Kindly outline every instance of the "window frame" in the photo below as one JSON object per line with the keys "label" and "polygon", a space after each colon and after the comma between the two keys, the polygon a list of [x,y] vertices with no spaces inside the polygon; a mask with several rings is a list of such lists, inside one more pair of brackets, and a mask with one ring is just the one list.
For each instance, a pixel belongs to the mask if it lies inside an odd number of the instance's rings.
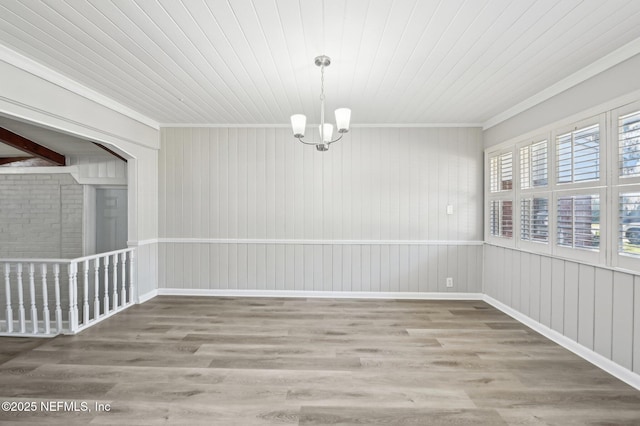
{"label": "window frame", "polygon": [[[611,265],[612,244],[610,236],[612,227],[609,203],[610,184],[611,180],[608,173],[612,166],[608,163],[611,159],[610,151],[611,139],[610,111],[561,124],[547,127],[546,131],[535,132],[511,143],[506,143],[485,151],[487,172],[485,176],[486,181],[485,194],[486,203],[485,216],[485,241],[491,244],[545,254],[582,262],[593,265]],[[558,246],[557,241],[557,204],[560,197],[576,196],[589,194],[598,195],[600,200],[600,238],[598,250]],[[599,134],[599,179],[558,184],[557,179],[557,137],[561,135],[598,124]],[[549,203],[548,226],[549,238],[547,243],[521,239],[521,199],[545,197]],[[520,151],[524,147],[547,140],[547,185],[522,189]],[[513,231],[512,238],[508,238],[490,235],[490,203],[497,200],[510,200],[513,204]],[[498,157],[506,152],[511,152],[513,161],[513,176],[514,184],[511,189],[490,193],[490,158]]]}
{"label": "window frame", "polygon": [[610,112],[609,129],[610,127],[611,152],[614,154],[610,160],[611,176],[611,204],[616,206],[615,214],[611,214],[610,226],[612,231],[609,240],[611,255],[610,261],[612,266],[637,273],[640,272],[640,257],[637,258],[618,252],[618,239],[620,226],[619,207],[619,200],[620,194],[638,192],[640,193],[640,176],[634,177],[619,177],[619,118],[632,113],[640,111],[640,101],[636,101],[625,105],[615,109]]}
{"label": "window frame", "polygon": [[[618,252],[618,240],[621,223],[618,206],[617,208],[614,216],[612,219],[612,225],[611,229],[614,231],[610,237],[613,257],[613,266],[634,270],[640,270],[640,257],[634,257],[630,255]],[[640,193],[640,184],[635,184],[616,187],[612,192],[612,204],[619,206],[619,198],[621,194],[630,193]]]}

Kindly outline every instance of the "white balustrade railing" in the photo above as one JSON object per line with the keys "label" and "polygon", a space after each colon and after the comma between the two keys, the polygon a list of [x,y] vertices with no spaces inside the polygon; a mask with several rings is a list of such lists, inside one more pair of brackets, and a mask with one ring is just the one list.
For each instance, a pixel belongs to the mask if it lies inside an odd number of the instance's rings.
{"label": "white balustrade railing", "polygon": [[[74,334],[118,312],[134,303],[135,287],[135,247],[73,259],[0,259],[0,269],[5,288],[4,297],[0,297],[1,304],[5,307],[4,312],[0,314],[0,336],[54,336],[58,334]],[[29,299],[25,301],[25,287]]]}

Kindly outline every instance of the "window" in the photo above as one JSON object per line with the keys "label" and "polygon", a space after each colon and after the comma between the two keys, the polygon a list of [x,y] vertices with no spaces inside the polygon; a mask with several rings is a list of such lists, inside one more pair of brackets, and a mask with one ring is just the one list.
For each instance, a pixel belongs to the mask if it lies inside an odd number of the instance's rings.
{"label": "window", "polygon": [[640,177],[640,110],[633,113],[619,117],[618,122],[618,133],[619,177]]}
{"label": "window", "polygon": [[487,153],[486,177],[488,181],[485,208],[487,242],[491,244],[545,254],[592,265],[607,266],[640,273],[640,99],[634,102],[573,122],[568,121],[555,128],[550,126],[527,133],[518,140],[504,141]]}
{"label": "window", "polygon": [[490,192],[494,193],[499,191],[498,190],[498,156],[495,156],[490,158],[490,167],[489,165],[490,173]]}
{"label": "window", "polygon": [[548,183],[547,172],[548,167],[547,140],[535,143],[520,148],[520,181],[521,189],[527,189],[547,186]]}
{"label": "window", "polygon": [[490,203],[490,213],[489,211],[490,220],[489,229],[492,236],[511,238],[513,233],[513,203],[509,200],[492,200]]}
{"label": "window", "polygon": [[633,193],[624,193],[619,195],[619,218],[618,253],[638,257],[640,257],[640,191]]}
{"label": "window", "polygon": [[557,203],[556,217],[557,222],[556,245],[565,247],[598,250],[600,243],[600,199],[598,195],[576,195],[574,196],[559,197]]}
{"label": "window", "polygon": [[512,157],[512,153],[508,152],[500,156],[500,190],[503,191],[507,190],[511,190],[513,185],[513,176]]}
{"label": "window", "polygon": [[600,140],[599,125],[597,124],[569,132],[556,137],[557,159],[556,158],[557,182],[560,184],[573,183],[594,180],[598,180],[600,176]]}
{"label": "window", "polygon": [[520,218],[520,239],[526,241],[548,243],[548,198],[544,197],[534,197],[532,198],[525,198],[521,199]]}
{"label": "window", "polygon": [[490,158],[490,162],[489,166],[490,172],[490,191],[492,193],[511,190],[513,186],[513,166],[512,153],[508,152]]}

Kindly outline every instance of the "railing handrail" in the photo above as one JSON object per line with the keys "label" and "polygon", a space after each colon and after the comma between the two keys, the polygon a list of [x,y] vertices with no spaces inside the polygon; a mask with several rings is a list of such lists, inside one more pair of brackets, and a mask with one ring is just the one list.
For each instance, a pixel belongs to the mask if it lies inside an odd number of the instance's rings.
{"label": "railing handrail", "polygon": [[102,257],[110,255],[118,254],[127,252],[134,251],[136,247],[128,247],[130,248],[121,249],[108,252],[101,253],[70,259],[61,259],[45,258],[41,259],[37,258],[0,258],[0,263],[77,263]]}
{"label": "railing handrail", "polygon": [[[134,304],[136,299],[135,276],[135,269],[137,246],[70,259],[0,258],[0,278],[4,283],[4,312],[0,311],[0,334],[12,336],[51,336],[63,333],[75,333],[100,321]],[[63,315],[66,315],[66,327],[63,327]],[[12,300],[17,290],[17,299]],[[53,309],[49,309],[51,300]]]}

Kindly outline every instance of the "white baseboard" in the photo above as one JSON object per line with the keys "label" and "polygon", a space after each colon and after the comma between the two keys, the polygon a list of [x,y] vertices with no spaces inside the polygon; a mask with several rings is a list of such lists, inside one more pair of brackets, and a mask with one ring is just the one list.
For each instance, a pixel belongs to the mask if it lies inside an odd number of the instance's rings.
{"label": "white baseboard", "polygon": [[483,300],[501,311],[534,330],[563,347],[567,349],[636,389],[640,390],[640,375],[633,372],[571,339],[552,329],[515,310],[501,302],[487,295],[483,295]]}
{"label": "white baseboard", "polygon": [[[427,293],[419,292],[342,292],[320,291],[301,291],[279,290],[249,290],[227,289],[189,289],[167,288],[161,288],[157,290],[157,295],[193,296],[244,297],[275,297],[298,298],[340,298],[351,299],[355,298],[366,299],[392,299],[415,300],[482,300],[484,296],[480,293],[443,293],[431,292]],[[142,303],[142,296],[139,303]]]}
{"label": "white baseboard", "polygon": [[155,289],[142,295],[140,295],[139,294],[137,303],[140,304],[148,301],[152,299],[158,295],[158,289]]}

